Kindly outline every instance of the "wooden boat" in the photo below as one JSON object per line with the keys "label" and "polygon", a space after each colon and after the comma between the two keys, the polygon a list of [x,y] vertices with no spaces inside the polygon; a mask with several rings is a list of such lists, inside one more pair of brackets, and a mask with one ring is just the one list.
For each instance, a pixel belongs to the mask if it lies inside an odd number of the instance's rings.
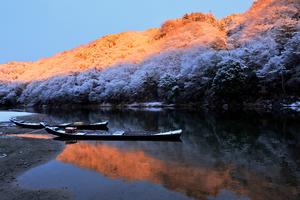
{"label": "wooden boat", "polygon": [[90,124],[82,122],[67,123],[56,125],[55,126],[60,128],[73,127],[78,128],[76,129],[87,130],[107,130],[108,121],[103,121],[105,122],[92,123]]}
{"label": "wooden boat", "polygon": [[135,133],[128,132],[122,131],[117,131],[113,133],[109,134],[93,133],[84,132],[66,133],[66,131],[58,127],[54,127],[46,126],[45,129],[48,133],[55,135],[61,138],[77,140],[139,140],[160,141],[173,141],[180,140],[180,135],[181,137],[182,130],[178,130],[166,132],[158,133],[152,133],[150,134],[146,132],[140,133],[139,134]]}
{"label": "wooden boat", "polygon": [[44,126],[40,123],[36,123],[26,122],[22,120],[17,120],[16,118],[12,118],[9,120],[18,126],[25,128],[36,129],[42,129],[43,127]]}
{"label": "wooden boat", "polygon": [[[57,127],[62,128],[70,127],[74,127],[78,129],[93,130],[107,130],[108,121],[106,121],[102,122],[89,124],[82,122],[67,123],[56,125]],[[45,127],[46,125],[46,123],[42,122],[34,123],[30,122],[26,122],[22,120],[17,120],[16,118],[12,118],[9,120],[18,126],[25,128],[36,129],[41,129]]]}

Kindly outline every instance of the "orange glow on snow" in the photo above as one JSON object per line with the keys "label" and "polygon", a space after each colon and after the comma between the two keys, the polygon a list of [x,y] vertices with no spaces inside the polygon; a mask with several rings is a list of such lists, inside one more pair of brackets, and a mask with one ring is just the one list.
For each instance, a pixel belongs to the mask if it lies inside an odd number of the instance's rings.
{"label": "orange glow on snow", "polygon": [[[70,73],[83,71],[94,68],[101,69],[106,68],[119,63],[138,63],[153,55],[174,49],[191,47],[195,45],[212,46],[219,44],[221,48],[226,46],[225,38],[226,32],[221,27],[219,23],[213,16],[201,14],[197,14],[200,16],[194,21],[190,19],[180,19],[167,21],[160,29],[152,29],[141,32],[135,31],[105,36],[89,44],[67,51],[57,54],[52,57],[39,60],[35,62],[13,62],[0,65],[0,81],[29,81],[45,79],[57,75],[65,75]],[[191,17],[195,18],[192,13]]]}

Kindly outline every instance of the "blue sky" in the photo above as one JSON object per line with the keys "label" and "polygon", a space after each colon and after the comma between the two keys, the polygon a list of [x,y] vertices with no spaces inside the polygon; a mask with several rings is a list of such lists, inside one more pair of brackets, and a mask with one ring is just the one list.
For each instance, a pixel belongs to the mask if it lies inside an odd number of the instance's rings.
{"label": "blue sky", "polygon": [[96,39],[104,35],[131,30],[142,30],[158,26],[167,19],[177,18],[186,13],[193,12],[207,12],[211,11],[216,17],[221,18],[232,13],[243,12],[251,6],[253,0],[153,0],[149,1],[137,0],[65,0],[2,0],[0,4],[0,63],[4,63],[10,61],[33,61],[43,57],[48,57],[58,52],[66,50]]}

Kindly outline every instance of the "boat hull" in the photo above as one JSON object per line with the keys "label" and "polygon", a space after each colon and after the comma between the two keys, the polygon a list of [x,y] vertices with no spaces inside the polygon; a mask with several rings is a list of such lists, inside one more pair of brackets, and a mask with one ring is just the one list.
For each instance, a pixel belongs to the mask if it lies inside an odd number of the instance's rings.
{"label": "boat hull", "polygon": [[43,129],[44,127],[40,124],[33,124],[21,123],[17,121],[13,120],[9,120],[18,126],[23,127],[21,128],[36,129]]}
{"label": "boat hull", "polygon": [[50,128],[46,127],[45,130],[49,133],[59,137],[59,140],[127,140],[131,141],[135,140],[144,141],[180,141],[180,138],[181,134],[156,135],[155,134],[149,135],[74,135],[70,134],[62,133],[55,131]]}

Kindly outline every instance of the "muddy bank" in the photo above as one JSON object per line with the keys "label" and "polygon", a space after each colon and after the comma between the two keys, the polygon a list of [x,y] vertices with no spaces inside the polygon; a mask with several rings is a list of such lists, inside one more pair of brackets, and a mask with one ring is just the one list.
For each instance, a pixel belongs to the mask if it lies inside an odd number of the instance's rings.
{"label": "muddy bank", "polygon": [[[15,181],[18,176],[26,171],[31,168],[46,162],[51,159],[55,157],[63,148],[63,144],[53,140],[45,139],[19,138],[6,136],[6,134],[16,134],[32,132],[33,130],[22,129],[10,125],[6,123],[0,123],[0,192],[1,200],[14,200],[21,199],[25,200],[40,199],[53,199],[57,200],[64,199],[70,199],[70,195],[67,191],[63,190],[27,190],[19,187]],[[43,131],[36,131],[39,133],[43,134]]]}

